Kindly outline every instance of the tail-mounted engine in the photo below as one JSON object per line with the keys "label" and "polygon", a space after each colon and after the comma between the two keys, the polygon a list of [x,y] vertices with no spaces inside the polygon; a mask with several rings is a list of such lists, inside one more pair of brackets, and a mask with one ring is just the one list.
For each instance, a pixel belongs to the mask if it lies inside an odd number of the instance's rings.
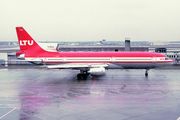
{"label": "tail-mounted engine", "polygon": [[59,44],[57,43],[38,43],[44,50],[48,51],[57,52],[59,48]]}

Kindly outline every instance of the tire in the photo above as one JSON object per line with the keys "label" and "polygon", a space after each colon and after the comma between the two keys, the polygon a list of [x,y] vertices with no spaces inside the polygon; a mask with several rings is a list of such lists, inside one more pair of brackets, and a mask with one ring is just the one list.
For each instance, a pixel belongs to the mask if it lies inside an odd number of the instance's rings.
{"label": "tire", "polygon": [[145,73],[146,78],[148,75],[148,73]]}

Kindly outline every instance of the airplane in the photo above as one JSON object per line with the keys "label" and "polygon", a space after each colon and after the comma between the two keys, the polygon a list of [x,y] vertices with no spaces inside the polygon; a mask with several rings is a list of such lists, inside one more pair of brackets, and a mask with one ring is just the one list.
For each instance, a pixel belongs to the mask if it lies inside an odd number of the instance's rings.
{"label": "airplane", "polygon": [[77,78],[80,79],[86,79],[88,75],[95,76],[101,76],[105,74],[105,69],[145,69],[145,76],[148,76],[148,71],[149,69],[159,67],[172,65],[173,63],[174,62],[165,55],[157,53],[147,52],[59,52],[54,46],[52,51],[52,49],[45,49],[41,47],[39,43],[32,38],[26,31],[23,27],[16,27],[16,30],[19,44],[20,48],[20,51],[16,53],[16,55],[19,59],[24,60],[30,62],[34,64],[38,64],[46,66],[46,68],[51,69],[73,69],[80,70],[80,73],[77,74]]}

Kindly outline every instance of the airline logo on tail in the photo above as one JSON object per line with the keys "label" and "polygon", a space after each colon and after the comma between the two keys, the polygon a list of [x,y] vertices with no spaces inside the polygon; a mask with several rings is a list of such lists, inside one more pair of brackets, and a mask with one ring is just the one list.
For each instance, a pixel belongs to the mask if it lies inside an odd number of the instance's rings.
{"label": "airline logo on tail", "polygon": [[38,54],[42,53],[46,53],[45,52],[39,45],[27,32],[23,27],[16,27],[16,30],[19,44],[20,48],[20,51],[16,53],[17,56],[21,54],[25,54],[27,57],[27,55],[32,56],[36,56],[36,52]]}
{"label": "airline logo on tail", "polygon": [[33,49],[37,48],[38,50],[40,47],[36,41],[34,41],[34,40],[26,31],[23,27],[16,27],[17,37],[18,37],[19,45],[21,50]]}
{"label": "airline logo on tail", "polygon": [[20,46],[22,46],[31,45],[29,46],[33,45],[33,40],[20,40],[20,44],[19,42]]}

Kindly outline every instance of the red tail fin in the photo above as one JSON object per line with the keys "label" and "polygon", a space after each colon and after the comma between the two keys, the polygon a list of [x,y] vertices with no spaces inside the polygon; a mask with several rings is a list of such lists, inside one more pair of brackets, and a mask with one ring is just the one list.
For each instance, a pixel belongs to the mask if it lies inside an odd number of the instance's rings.
{"label": "red tail fin", "polygon": [[23,27],[16,27],[17,34],[20,48],[22,50],[24,50],[35,47],[40,47],[37,43],[26,31]]}
{"label": "red tail fin", "polygon": [[20,48],[20,50],[17,54],[16,52],[16,55],[20,55],[20,54],[24,53],[25,49],[26,51],[27,49],[30,54],[32,49],[33,52],[34,51],[38,52],[42,50],[42,49],[38,44],[26,31],[23,27],[16,27],[16,30],[19,44]]}

